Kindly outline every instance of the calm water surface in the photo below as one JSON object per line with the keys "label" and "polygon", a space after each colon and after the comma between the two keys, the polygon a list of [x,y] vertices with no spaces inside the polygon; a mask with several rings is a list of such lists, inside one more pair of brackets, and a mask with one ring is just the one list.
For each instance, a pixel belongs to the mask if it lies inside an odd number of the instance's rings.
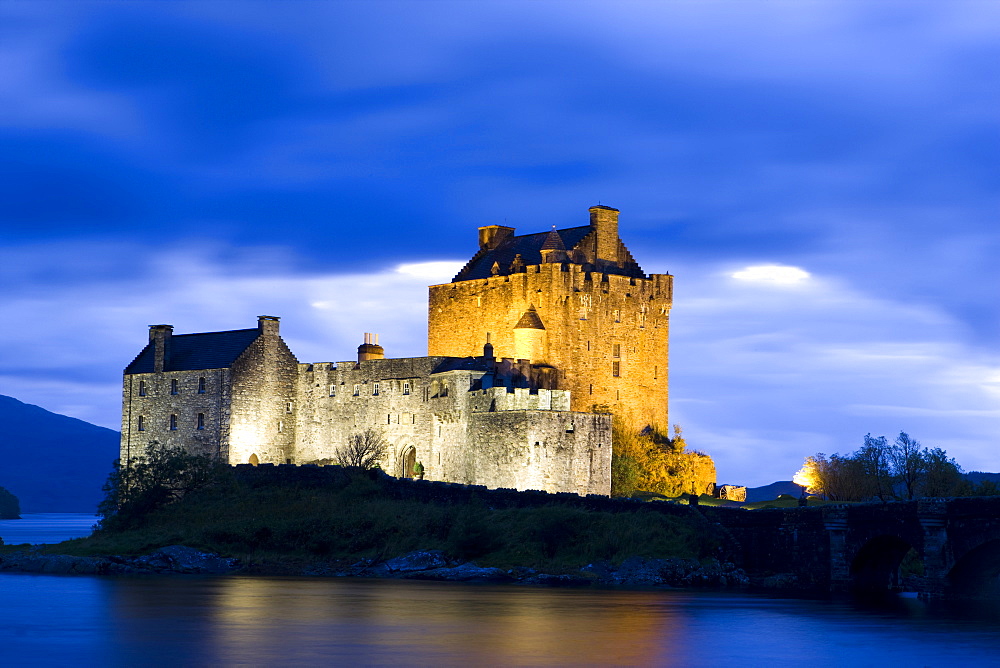
{"label": "calm water surface", "polygon": [[23,513],[20,520],[0,520],[0,536],[7,545],[26,543],[37,544],[57,543],[65,540],[87,536],[99,519],[96,515],[75,513]]}
{"label": "calm water surface", "polygon": [[740,666],[954,666],[963,661],[986,667],[1000,663],[1000,625],[991,611],[936,610],[909,599],[876,611],[844,603],[756,598],[751,596],[639,591],[593,591],[378,580],[226,577],[221,578],[48,576],[0,573],[0,665],[148,666],[271,665],[617,665],[697,666],[738,661]]}
{"label": "calm water surface", "polygon": [[[899,668],[913,666],[1000,665],[1000,609],[988,606],[928,606],[913,599],[898,599],[875,608],[842,602],[773,599],[747,595],[656,591],[591,591],[380,580],[237,577],[118,577],[58,576],[0,573],[0,666],[475,665],[633,665],[670,666],[737,665],[741,668],[781,665]],[[0,522],[0,535],[8,542],[52,542],[88,533],[93,516],[33,516],[25,520]]]}

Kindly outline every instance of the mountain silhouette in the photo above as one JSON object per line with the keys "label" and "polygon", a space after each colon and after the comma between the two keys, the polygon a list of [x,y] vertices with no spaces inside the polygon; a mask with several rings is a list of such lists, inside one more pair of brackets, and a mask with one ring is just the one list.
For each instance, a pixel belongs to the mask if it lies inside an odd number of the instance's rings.
{"label": "mountain silhouette", "polygon": [[0,394],[0,424],[5,425],[0,435],[0,484],[20,499],[21,512],[94,512],[103,495],[101,489],[119,452],[119,433],[81,420],[54,413]]}

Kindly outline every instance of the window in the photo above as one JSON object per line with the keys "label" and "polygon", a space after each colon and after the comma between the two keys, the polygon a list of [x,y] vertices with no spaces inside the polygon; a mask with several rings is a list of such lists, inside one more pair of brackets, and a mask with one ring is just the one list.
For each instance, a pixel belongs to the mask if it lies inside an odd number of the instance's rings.
{"label": "window", "polygon": [[622,357],[621,356],[621,348],[620,344],[614,344],[613,347],[613,357],[618,358]]}
{"label": "window", "polygon": [[293,402],[290,401],[286,403],[286,413],[290,414],[291,413],[293,412],[293,408],[294,406]]}
{"label": "window", "polygon": [[620,362],[616,361],[612,363],[614,364],[612,369],[614,378],[615,377],[620,377]]}
{"label": "window", "polygon": [[205,426],[205,413],[198,413],[197,418],[197,430],[204,430]]}
{"label": "window", "polygon": [[169,429],[172,431],[177,430],[177,414],[172,414],[169,418]]}
{"label": "window", "polygon": [[620,310],[616,309],[613,311],[614,321],[616,322],[620,322]]}
{"label": "window", "polygon": [[146,383],[144,380],[140,380],[139,383],[138,395],[141,396],[146,396]]}
{"label": "window", "polygon": [[354,384],[353,389],[353,396],[360,396],[360,384]]}
{"label": "window", "polygon": [[331,384],[329,388],[329,396],[331,397],[335,397],[336,395],[336,385],[332,384]]}
{"label": "window", "polygon": [[144,416],[139,415],[141,416],[138,416],[137,425],[138,431],[145,431],[145,421]]}
{"label": "window", "polygon": [[284,431],[284,423],[283,421],[279,421],[278,424],[278,432],[281,433]]}
{"label": "window", "polygon": [[403,384],[403,388],[402,393],[405,395],[409,395],[411,390],[410,383],[408,382],[404,382]]}
{"label": "window", "polygon": [[198,390],[197,390],[199,394],[204,394],[206,391],[206,380],[204,377],[200,377],[198,383]]}
{"label": "window", "polygon": [[658,378],[658,366],[654,366],[654,372],[653,376],[654,380]]}
{"label": "window", "polygon": [[376,382],[374,383],[373,384],[373,396],[376,396],[380,394],[380,383]]}
{"label": "window", "polygon": [[170,381],[170,394],[175,395],[179,394],[178,382],[175,378]]}

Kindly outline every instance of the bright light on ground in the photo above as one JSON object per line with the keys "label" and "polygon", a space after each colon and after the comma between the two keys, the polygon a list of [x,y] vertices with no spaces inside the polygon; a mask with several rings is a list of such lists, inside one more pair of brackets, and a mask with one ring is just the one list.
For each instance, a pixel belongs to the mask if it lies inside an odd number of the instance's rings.
{"label": "bright light on ground", "polygon": [[465,263],[460,261],[435,261],[431,262],[401,264],[396,268],[396,272],[417,278],[428,280],[443,282],[448,282],[462,269]]}
{"label": "bright light on ground", "polygon": [[808,272],[798,267],[777,265],[759,265],[747,267],[731,274],[731,277],[742,281],[764,283],[789,284],[798,283],[807,279],[811,276]]}

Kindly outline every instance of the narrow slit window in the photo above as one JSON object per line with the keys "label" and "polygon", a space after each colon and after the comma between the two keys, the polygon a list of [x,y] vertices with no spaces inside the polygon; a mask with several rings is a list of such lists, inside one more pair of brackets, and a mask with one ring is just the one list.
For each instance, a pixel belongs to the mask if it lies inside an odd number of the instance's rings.
{"label": "narrow slit window", "polygon": [[294,404],[290,401],[286,403],[286,413],[289,414],[293,412]]}
{"label": "narrow slit window", "polygon": [[197,390],[199,394],[204,394],[206,391],[206,381],[205,377],[200,377],[198,383],[198,390]]}
{"label": "narrow slit window", "polygon": [[375,382],[374,384],[373,382],[373,393],[372,391],[373,396],[378,396],[380,393],[380,384],[379,382]]}
{"label": "narrow slit window", "polygon": [[205,413],[198,413],[197,418],[197,430],[205,430]]}
{"label": "narrow slit window", "polygon": [[170,394],[175,395],[179,394],[179,388],[177,379],[172,379],[170,382]]}
{"label": "narrow slit window", "polygon": [[353,389],[353,396],[360,396],[360,384],[354,384]]}
{"label": "narrow slit window", "polygon": [[336,385],[332,384],[331,384],[329,388],[329,396],[331,397],[335,397],[336,395]]}
{"label": "narrow slit window", "polygon": [[620,377],[620,362],[616,361],[612,363],[612,367],[613,377]]}
{"label": "narrow slit window", "polygon": [[613,347],[613,357],[618,358],[622,357],[621,356],[621,345],[619,344],[614,344]]}
{"label": "narrow slit window", "polygon": [[137,427],[138,431],[145,431],[145,421],[144,416],[139,415],[138,418],[137,423]]}
{"label": "narrow slit window", "polygon": [[177,430],[177,414],[172,414],[169,418],[169,430],[173,431]]}
{"label": "narrow slit window", "polygon": [[138,395],[141,396],[146,396],[147,392],[146,391],[146,383],[144,380],[140,380],[139,383]]}

